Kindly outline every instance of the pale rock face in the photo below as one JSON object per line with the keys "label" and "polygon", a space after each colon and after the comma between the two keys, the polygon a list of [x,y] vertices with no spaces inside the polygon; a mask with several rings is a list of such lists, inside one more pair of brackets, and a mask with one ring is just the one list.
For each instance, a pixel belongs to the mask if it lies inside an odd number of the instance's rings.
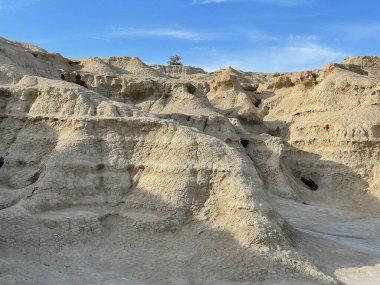
{"label": "pale rock face", "polygon": [[261,122],[258,108],[254,105],[257,101],[254,92],[244,90],[242,85],[240,84],[237,76],[231,72],[232,71],[228,69],[226,70],[215,73],[214,77],[209,82],[210,90],[207,94],[207,98],[213,106],[228,117],[237,117],[246,122],[257,123]]}
{"label": "pale rock face", "polygon": [[[245,73],[231,68],[211,73],[196,68],[184,67],[147,66],[136,58],[118,57],[69,60],[33,46],[0,39],[0,243],[2,250],[0,254],[1,282],[5,284],[133,284],[335,284],[344,270],[334,274],[340,263],[329,256],[332,241],[313,235],[307,218],[295,217],[294,211],[307,216],[306,207],[336,207],[340,209],[354,209],[350,216],[358,218],[360,212],[373,219],[380,193],[379,166],[379,82],[370,59],[345,60],[342,64],[329,64],[322,70],[284,74]],[[329,210],[333,217],[343,215],[341,211]],[[342,245],[336,251],[348,252]],[[310,217],[315,228],[320,225]],[[318,247],[326,247],[325,251],[317,251]],[[321,232],[330,230],[317,228]]]}
{"label": "pale rock face", "polygon": [[[378,98],[376,97],[379,85],[377,77],[363,75],[337,65],[333,66],[329,65],[324,68],[323,80],[316,85],[316,87],[302,92],[302,96],[294,89],[279,89],[277,98],[270,99],[266,102],[271,108],[271,112],[265,119],[270,128],[275,128],[286,137],[289,144],[294,148],[287,151],[286,159],[294,172],[311,176],[316,180],[321,180],[324,191],[319,191],[320,198],[329,200],[336,199],[350,203],[360,203],[367,198],[372,201],[371,196],[378,198],[378,188],[371,185],[376,181],[379,149],[379,141],[376,131],[380,122]],[[274,118],[278,122],[271,122]],[[303,161],[298,158],[304,156]],[[367,191],[367,195],[361,196]],[[325,70],[330,70],[327,74]]]}

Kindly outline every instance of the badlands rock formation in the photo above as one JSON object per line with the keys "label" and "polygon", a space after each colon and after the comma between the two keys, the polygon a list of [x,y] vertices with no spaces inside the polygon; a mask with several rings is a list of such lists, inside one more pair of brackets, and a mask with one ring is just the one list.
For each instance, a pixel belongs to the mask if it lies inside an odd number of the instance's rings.
{"label": "badlands rock formation", "polygon": [[328,64],[321,70],[279,74],[247,73],[230,68],[209,73],[197,68],[178,66],[148,66],[136,58],[123,57],[68,59],[27,44],[0,39],[0,284],[296,284],[375,284],[380,275],[379,209],[380,189],[380,59],[375,57],[349,58],[338,64]]}

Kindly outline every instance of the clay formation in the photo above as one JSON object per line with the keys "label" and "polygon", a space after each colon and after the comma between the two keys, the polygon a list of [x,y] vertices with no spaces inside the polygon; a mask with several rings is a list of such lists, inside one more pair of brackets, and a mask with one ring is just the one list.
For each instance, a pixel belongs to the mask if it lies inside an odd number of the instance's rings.
{"label": "clay formation", "polygon": [[380,194],[380,59],[376,57],[358,57],[345,59],[342,63],[328,63],[320,70],[292,73],[266,74],[239,71],[231,68],[208,73],[198,68],[182,66],[148,66],[136,58],[123,57],[67,59],[34,46],[0,38],[0,284],[181,284],[185,285],[226,284],[373,284],[379,281],[380,241],[379,201]]}

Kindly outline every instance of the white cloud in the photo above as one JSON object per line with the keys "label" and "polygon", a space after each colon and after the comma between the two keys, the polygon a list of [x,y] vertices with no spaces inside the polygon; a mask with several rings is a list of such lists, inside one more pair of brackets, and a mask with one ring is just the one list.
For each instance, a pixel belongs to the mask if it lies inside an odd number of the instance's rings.
{"label": "white cloud", "polygon": [[348,24],[343,26],[337,27],[334,30],[343,36],[342,40],[352,40],[357,41],[367,39],[377,39],[380,33],[380,25],[379,21],[374,23],[352,24]]}
{"label": "white cloud", "polygon": [[319,40],[319,36],[311,34],[312,35],[290,35],[288,38],[289,41],[295,43],[293,42],[300,43],[315,42]]}
{"label": "white cloud", "polygon": [[108,30],[107,35],[112,37],[133,38],[139,37],[142,38],[157,38],[162,37],[179,39],[184,40],[199,41],[208,40],[212,40],[221,36],[215,33],[209,33],[197,32],[189,30],[180,29],[162,28],[144,28],[122,27],[110,27],[109,32]]}
{"label": "white cloud", "polygon": [[290,35],[287,39],[283,38],[283,44],[270,47],[268,49],[258,52],[258,54],[253,54],[251,59],[245,65],[251,64],[258,67],[260,70],[275,71],[295,71],[319,68],[327,62],[336,62],[349,55],[334,48],[319,42],[319,37],[316,35]]}
{"label": "white cloud", "polygon": [[219,48],[210,46],[197,46],[190,49],[192,50],[192,51],[204,53],[211,53],[215,54],[221,52],[223,52],[223,50]]}
{"label": "white cloud", "polygon": [[35,4],[41,0],[0,0],[0,10],[13,10],[22,8],[30,6]]}
{"label": "white cloud", "polygon": [[255,2],[259,3],[276,5],[287,6],[293,6],[305,3],[315,1],[313,0],[194,0],[192,4],[196,5],[211,4],[216,4],[228,2]]}
{"label": "white cloud", "polygon": [[314,69],[322,67],[326,62],[337,62],[348,55],[342,52],[336,50],[328,46],[312,42],[300,43],[302,42],[284,43],[286,44],[253,50],[245,50],[236,52],[224,50],[217,50],[207,49],[203,53],[201,49],[197,50],[198,60],[192,64],[202,67],[206,70],[210,71],[224,67],[231,66],[235,68],[247,71],[275,72],[288,71],[298,71]]}
{"label": "white cloud", "polygon": [[303,0],[254,0],[252,1],[259,2],[266,4],[269,4],[285,6],[292,6],[306,3],[307,2],[311,2],[314,0],[307,0],[309,1]]}
{"label": "white cloud", "polygon": [[95,36],[87,36],[90,38],[96,40],[105,41],[109,41],[109,39],[105,37]]}
{"label": "white cloud", "polygon": [[263,71],[268,71],[272,72],[277,71],[299,71],[320,68],[327,62],[337,62],[348,55],[343,52],[338,51],[328,46],[312,42],[307,42],[303,43],[296,43],[279,46],[275,46],[263,51],[254,54],[241,63],[241,68],[254,68]]}
{"label": "white cloud", "polygon": [[247,38],[253,41],[274,41],[278,40],[278,37],[275,36],[258,30],[250,30],[245,33]]}
{"label": "white cloud", "polygon": [[330,47],[322,45],[315,43],[308,43],[304,44],[300,44],[278,47],[273,48],[273,52],[271,53],[270,58],[274,66],[282,70],[298,70],[318,68],[327,62],[335,61],[339,61],[347,55],[342,52],[334,50]]}
{"label": "white cloud", "polygon": [[218,3],[229,2],[232,0],[194,0],[193,3],[195,5],[209,4]]}

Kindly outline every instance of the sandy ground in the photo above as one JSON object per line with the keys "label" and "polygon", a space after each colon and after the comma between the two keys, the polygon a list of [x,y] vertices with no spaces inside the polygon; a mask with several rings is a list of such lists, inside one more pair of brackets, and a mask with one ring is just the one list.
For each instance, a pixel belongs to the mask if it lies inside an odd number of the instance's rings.
{"label": "sandy ground", "polygon": [[350,209],[335,207],[318,203],[310,205],[284,200],[277,200],[276,204],[281,215],[294,227],[301,233],[303,245],[322,270],[329,273],[334,276],[340,281],[347,285],[356,285],[375,284],[379,283],[380,269],[380,215],[371,213],[360,212],[354,209]]}
{"label": "sandy ground", "polygon": [[[351,285],[358,285],[377,284],[380,273],[380,216],[372,213],[361,212],[343,206],[339,208],[317,202],[308,205],[283,199],[276,199],[274,203],[282,216],[295,228],[299,231],[300,244],[310,255],[311,260],[325,272],[337,278],[342,284]],[[103,261],[97,258],[103,249],[99,245],[99,253],[90,252],[91,248],[65,247],[58,251],[53,250],[44,252],[25,249],[1,249],[0,268],[1,284],[95,284],[110,285],[155,284],[148,281],[135,280],[115,267],[114,271],[104,267]],[[299,281],[274,281],[268,280],[261,284],[269,285],[276,284],[282,285],[295,284],[306,284]],[[171,280],[172,284],[191,284],[186,278]],[[251,284],[249,283],[226,283],[226,281],[220,281],[214,284]],[[92,213],[82,210],[78,211],[78,215],[88,215]],[[58,218],[51,215],[52,220]],[[45,219],[49,216],[46,212]]]}

